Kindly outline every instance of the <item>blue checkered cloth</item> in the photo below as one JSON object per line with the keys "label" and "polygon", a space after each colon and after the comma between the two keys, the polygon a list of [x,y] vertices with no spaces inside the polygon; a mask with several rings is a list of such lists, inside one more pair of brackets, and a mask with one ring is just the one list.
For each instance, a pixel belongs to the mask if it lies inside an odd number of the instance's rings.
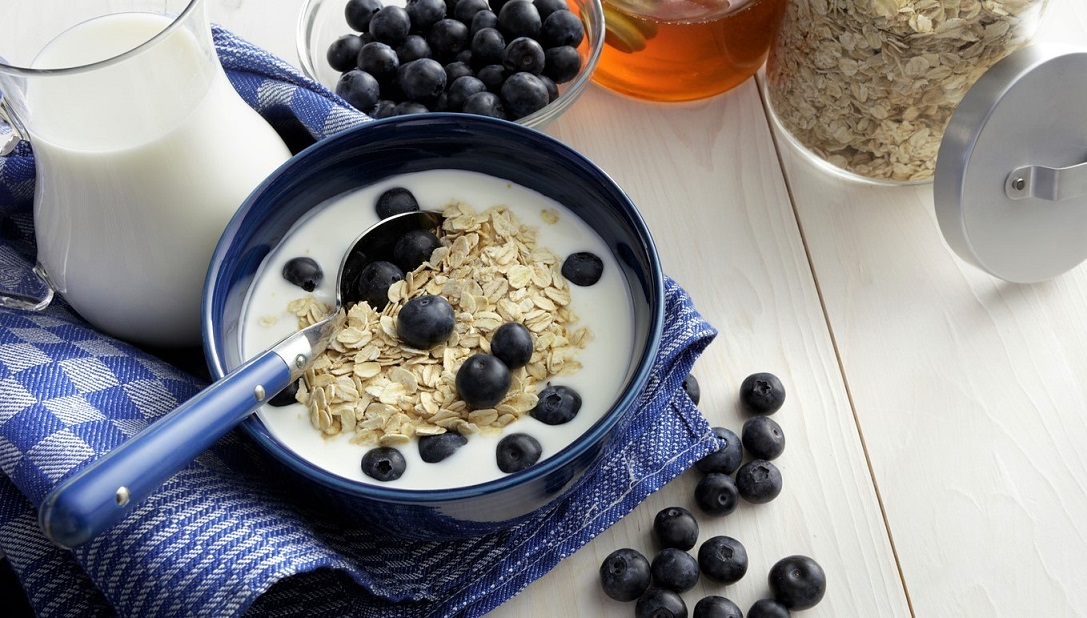
{"label": "blue checkered cloth", "polygon": [[[236,432],[228,435],[167,483],[134,513],[98,538],[71,552],[49,544],[37,526],[36,511],[49,489],[199,391],[206,381],[145,351],[97,333],[59,301],[41,314],[0,308],[0,549],[10,560],[38,616],[335,616],[392,617],[479,616],[501,604],[624,516],[639,503],[716,447],[708,424],[685,394],[680,383],[717,332],[698,314],[686,292],[669,279],[664,343],[649,383],[610,451],[567,497],[525,523],[501,533],[453,542],[409,542],[375,533],[365,525],[295,497],[269,474],[269,457]],[[216,29],[217,50],[235,88],[273,124],[289,132],[301,126],[316,139],[368,120],[325,89],[297,73],[290,65],[222,30]],[[4,269],[28,268],[34,252],[31,213],[34,162],[25,144],[0,164],[0,263]]]}

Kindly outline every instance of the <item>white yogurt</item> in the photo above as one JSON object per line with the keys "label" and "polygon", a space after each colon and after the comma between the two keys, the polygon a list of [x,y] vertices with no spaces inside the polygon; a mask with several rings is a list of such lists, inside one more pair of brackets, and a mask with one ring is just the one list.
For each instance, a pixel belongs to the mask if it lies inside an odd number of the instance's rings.
{"label": "white yogurt", "polygon": [[[578,415],[567,424],[550,426],[527,416],[509,425],[501,435],[469,435],[467,444],[441,463],[429,464],[420,460],[416,442],[399,447],[407,462],[407,470],[398,480],[381,485],[400,488],[435,489],[473,485],[505,476],[496,466],[496,444],[506,434],[524,432],[539,440],[543,448],[542,460],[559,452],[600,419],[614,401],[629,374],[629,360],[632,354],[633,313],[628,286],[605,242],[564,206],[530,189],[483,174],[453,170],[434,170],[395,177],[334,199],[318,207],[292,228],[282,243],[264,260],[246,301],[240,338],[243,356],[249,359],[296,330],[296,317],[286,310],[288,303],[307,294],[281,276],[284,264],[293,257],[310,256],[321,265],[326,277],[312,296],[329,305],[334,305],[336,272],[343,254],[357,235],[378,221],[373,207],[379,194],[394,186],[410,188],[423,208],[440,210],[452,201],[461,201],[479,212],[495,206],[506,206],[525,224],[537,229],[537,245],[548,249],[561,258],[578,251],[590,251],[603,259],[605,272],[597,284],[587,287],[571,285],[571,309],[593,333],[592,341],[576,356],[584,367],[574,375],[556,377],[551,383],[573,387],[584,400]],[[280,408],[265,406],[258,414],[275,438],[304,458],[337,475],[357,481],[380,484],[361,472],[361,458],[370,447],[350,443],[351,434],[326,437],[312,426],[303,405],[295,404]],[[558,223],[546,223],[540,215],[545,208],[560,213]]]}
{"label": "white yogurt", "polygon": [[[274,130],[236,94],[216,58],[187,30],[179,27],[138,53],[115,64],[80,73],[34,78],[27,91],[31,140],[39,164],[35,216],[40,261],[65,299],[86,319],[108,333],[133,342],[157,345],[192,345],[200,342],[200,300],[210,257],[227,222],[252,190],[291,154]],[[34,61],[35,68],[79,66],[116,56],[149,40],[172,22],[165,16],[142,13],[120,13],[84,22],[55,38]]]}

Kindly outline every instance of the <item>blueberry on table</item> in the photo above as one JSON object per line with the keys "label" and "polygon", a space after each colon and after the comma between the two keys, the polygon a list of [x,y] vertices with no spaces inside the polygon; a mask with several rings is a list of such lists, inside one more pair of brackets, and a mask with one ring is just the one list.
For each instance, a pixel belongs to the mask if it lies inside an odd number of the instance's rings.
{"label": "blueberry on table", "polygon": [[827,584],[825,572],[814,559],[801,555],[793,555],[780,560],[771,568],[768,578],[769,586],[775,600],[783,606],[791,610],[804,610],[815,606],[824,596]]}
{"label": "blueberry on table", "polygon": [[381,311],[388,303],[388,291],[390,286],[397,281],[403,280],[404,274],[395,264],[385,261],[376,261],[368,264],[359,272],[355,279],[348,287],[347,294],[347,302],[366,302],[376,311]]}
{"label": "blueberry on table", "polygon": [[582,406],[582,400],[580,394],[575,390],[569,387],[560,385],[549,385],[540,392],[536,406],[530,411],[530,415],[537,420],[548,425],[557,425],[564,424],[574,419]]}
{"label": "blueberry on table", "polygon": [[572,12],[564,9],[549,14],[542,22],[540,37],[540,43],[546,48],[569,46],[575,48],[581,44],[584,38],[584,27],[580,18]]}
{"label": "blueberry on table", "polygon": [[518,37],[507,44],[503,52],[501,62],[504,67],[512,73],[525,72],[537,75],[543,72],[545,61],[545,52],[542,46],[534,39],[527,37]]}
{"label": "blueberry on table", "polygon": [[372,16],[368,25],[368,30],[375,40],[388,44],[394,47],[406,38],[410,32],[411,26],[410,18],[406,10],[400,6],[390,5],[382,8]]}
{"label": "blueberry on table", "polygon": [[368,112],[373,109],[380,99],[380,85],[375,77],[364,71],[357,69],[353,69],[341,75],[336,84],[335,93],[345,100],[356,109],[363,112]]}
{"label": "blueberry on table", "polygon": [[489,354],[477,353],[466,359],[458,370],[455,379],[455,385],[459,396],[473,409],[481,409],[493,407],[505,398],[512,380],[511,372],[506,365],[496,357]]}
{"label": "blueberry on table", "polygon": [[732,601],[728,598],[716,595],[712,595],[704,597],[697,602],[693,610],[692,618],[743,618],[742,610]]}
{"label": "blueberry on table", "polygon": [[352,34],[345,34],[335,39],[328,47],[326,53],[326,59],[330,67],[341,73],[357,68],[358,55],[364,45],[363,41],[359,36]]}
{"label": "blueberry on table", "polygon": [[411,191],[402,187],[394,187],[383,192],[376,201],[376,212],[380,219],[384,219],[399,214],[421,210],[417,200]]}
{"label": "blueberry on table", "polygon": [[345,18],[348,26],[357,32],[367,32],[373,15],[383,8],[383,3],[379,0],[348,0],[344,8]]}
{"label": "blueberry on table", "polygon": [[599,571],[600,580],[603,591],[608,597],[618,601],[627,602],[636,600],[648,589],[651,583],[651,577],[650,564],[643,554],[632,548],[621,548],[610,553],[601,564]]}
{"label": "blueberry on table", "polygon": [[401,477],[406,469],[406,462],[403,456],[397,449],[390,447],[378,447],[370,450],[363,456],[361,465],[363,473],[377,481],[386,482],[393,481]]}
{"label": "blueberry on table", "polygon": [[740,467],[743,457],[743,449],[740,437],[726,427],[714,427],[713,431],[718,441],[718,449],[695,463],[696,469],[705,474],[716,472],[729,475],[735,472]]}
{"label": "blueberry on table", "polygon": [[749,563],[745,547],[737,540],[731,537],[721,535],[712,537],[703,542],[698,551],[698,560],[701,572],[710,579],[719,583],[732,584],[742,579],[747,572]]}
{"label": "blueberry on table", "polygon": [[426,229],[415,229],[407,232],[397,240],[393,248],[393,260],[405,273],[410,272],[429,260],[434,250],[440,246],[440,241],[434,233]]}
{"label": "blueberry on table", "polygon": [[743,446],[754,458],[769,460],[773,460],[783,453],[785,446],[785,437],[780,425],[768,416],[758,416],[747,420],[743,426],[741,436]]}
{"label": "blueberry on table", "polygon": [[307,257],[296,257],[287,261],[284,266],[282,274],[285,279],[292,284],[297,286],[308,292],[312,292],[321,282],[323,278],[323,272],[320,266],[314,259]]}
{"label": "blueberry on table", "polygon": [[749,502],[759,504],[770,502],[779,495],[782,489],[782,476],[776,466],[770,461],[755,459],[741,466],[737,472],[735,482],[740,496]]}
{"label": "blueberry on table", "polygon": [[545,59],[543,75],[558,83],[565,83],[575,78],[581,68],[581,56],[573,46],[560,46],[547,49],[545,53]]}
{"label": "blueberry on table", "polygon": [[750,375],[742,381],[740,388],[740,400],[749,411],[759,414],[772,414],[781,408],[785,399],[785,390],[779,378],[771,373],[761,372]]}
{"label": "blueberry on table", "polygon": [[709,515],[720,516],[728,515],[735,510],[739,501],[739,492],[733,479],[730,475],[719,473],[709,473],[700,479],[695,488],[694,493],[695,501],[701,511]]}
{"label": "blueberry on table", "polygon": [[747,618],[790,618],[791,613],[789,609],[772,599],[760,599],[754,603],[748,611]]}
{"label": "blueberry on table", "polygon": [[503,438],[498,444],[496,450],[496,461],[500,470],[505,473],[514,473],[528,468],[538,462],[542,454],[542,447],[536,439],[524,433],[514,433]]}
{"label": "blueberry on table", "polygon": [[466,99],[462,111],[466,113],[474,114],[502,119],[508,118],[499,96],[492,92],[488,91],[473,94]]}
{"label": "blueberry on table", "polygon": [[592,252],[577,252],[570,255],[565,259],[561,268],[561,274],[572,284],[584,287],[591,286],[598,282],[602,275],[603,269],[603,260]]}
{"label": "blueberry on table", "polygon": [[653,524],[654,535],[660,547],[665,548],[676,548],[682,550],[687,550],[693,548],[697,541],[699,531],[699,527],[696,519],[691,512],[682,507],[674,506],[660,510],[655,516]]}
{"label": "blueberry on table", "polygon": [[400,62],[397,52],[390,45],[376,41],[362,45],[357,57],[358,68],[370,74],[381,83],[389,83],[396,78]]}
{"label": "blueberry on table", "polygon": [[654,586],[649,588],[636,602],[635,611],[636,618],[685,618],[689,615],[686,605],[679,593]]}
{"label": "blueberry on table", "polygon": [[436,60],[432,58],[422,58],[399,65],[397,82],[404,95],[410,100],[416,101],[431,100],[437,97],[444,91],[446,84],[446,74],[443,66]]}
{"label": "blueberry on table", "polygon": [[419,32],[426,32],[438,21],[446,17],[447,9],[445,0],[407,0],[405,8],[408,14],[414,31]]}
{"label": "blueberry on table", "polygon": [[529,0],[508,0],[498,12],[499,29],[508,40],[523,36],[538,39],[542,28],[542,20],[536,7]]}
{"label": "blueberry on table", "polygon": [[[511,369],[516,369],[527,365],[531,358],[534,348],[532,334],[525,325],[515,322],[508,322],[501,325],[491,336],[490,347],[491,354],[497,357]],[[574,393],[578,400],[580,406],[580,397]]]}
{"label": "blueberry on table", "polygon": [[700,386],[696,378],[693,374],[689,374],[683,381],[681,385],[688,396],[695,405],[698,405],[700,401]]}
{"label": "blueberry on table", "polygon": [[296,398],[300,385],[299,380],[295,380],[278,393],[268,400],[268,404],[277,407],[281,407],[292,404],[297,402]]}
{"label": "blueberry on table", "polygon": [[[515,120],[529,115],[543,108],[548,104],[550,99],[546,86],[538,76],[528,72],[518,72],[511,75],[502,83],[499,94],[507,114]],[[525,0],[513,0],[520,2]]]}
{"label": "blueberry on table", "polygon": [[447,432],[442,434],[421,436],[418,439],[418,449],[421,459],[427,463],[436,463],[444,460],[454,454],[458,448],[467,444],[467,438],[459,433]]}
{"label": "blueberry on table", "polygon": [[455,328],[455,313],[451,305],[445,298],[435,295],[424,295],[410,299],[401,307],[396,320],[396,332],[401,341],[416,349],[425,350],[448,340]]}
{"label": "blueberry on table", "polygon": [[651,561],[651,572],[655,586],[664,589],[680,593],[691,589],[698,581],[700,574],[698,563],[694,556],[679,548],[665,548],[658,552]]}

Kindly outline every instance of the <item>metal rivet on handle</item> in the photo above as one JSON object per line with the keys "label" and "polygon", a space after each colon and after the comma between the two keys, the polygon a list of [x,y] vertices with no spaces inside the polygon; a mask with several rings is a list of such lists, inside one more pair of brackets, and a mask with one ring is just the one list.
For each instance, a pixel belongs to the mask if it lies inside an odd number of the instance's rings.
{"label": "metal rivet on handle", "polygon": [[127,487],[122,486],[116,491],[115,498],[117,505],[123,507],[129,503],[130,499],[130,493]]}
{"label": "metal rivet on handle", "polygon": [[257,401],[264,401],[266,394],[265,388],[261,385],[257,385],[254,391],[253,395]]}

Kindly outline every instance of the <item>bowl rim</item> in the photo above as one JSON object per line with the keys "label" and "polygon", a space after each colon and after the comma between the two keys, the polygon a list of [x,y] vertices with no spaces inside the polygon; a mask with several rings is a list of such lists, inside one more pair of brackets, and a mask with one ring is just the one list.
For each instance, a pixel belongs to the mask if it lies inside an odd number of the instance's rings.
{"label": "bowl rim", "polygon": [[[342,477],[309,461],[272,436],[254,410],[240,425],[268,454],[306,478],[349,495],[393,503],[441,504],[497,493],[547,477],[583,456],[588,449],[601,442],[631,409],[646,387],[661,345],[665,310],[665,278],[654,240],[642,215],[628,195],[606,172],[587,157],[563,142],[540,131],[511,121],[467,114],[435,112],[374,120],[349,128],[319,141],[296,154],[275,171],[248,197],[229,222],[213,254],[203,292],[201,318],[205,358],[212,377],[217,380],[224,376],[225,357],[216,340],[214,293],[225,258],[234,237],[251,226],[249,219],[263,193],[273,190],[277,183],[289,183],[294,171],[313,160],[333,157],[342,142],[357,139],[358,134],[379,132],[378,137],[368,136],[367,144],[379,143],[383,139],[399,139],[407,132],[403,129],[430,130],[440,127],[451,131],[480,130],[492,135],[501,135],[532,148],[549,148],[595,176],[618,196],[647,258],[649,272],[644,287],[649,290],[650,321],[645,345],[636,351],[635,367],[622,391],[600,418],[574,440],[556,453],[529,468],[488,481],[465,486],[439,489],[417,489],[386,487]],[[219,333],[225,339],[229,333]]]}
{"label": "bowl rim", "polygon": [[[575,79],[567,83],[559,97],[542,108],[513,122],[535,128],[544,126],[554,120],[566,110],[590,85],[605,44],[605,18],[602,0],[569,0],[589,11],[589,18],[582,17],[589,46],[584,65]],[[318,11],[322,5],[331,0],[304,0],[300,8],[295,28],[295,50],[304,76],[332,92],[331,87],[321,82],[318,69],[312,61],[309,35],[312,30]],[[349,34],[350,28],[344,23],[344,32]]]}

